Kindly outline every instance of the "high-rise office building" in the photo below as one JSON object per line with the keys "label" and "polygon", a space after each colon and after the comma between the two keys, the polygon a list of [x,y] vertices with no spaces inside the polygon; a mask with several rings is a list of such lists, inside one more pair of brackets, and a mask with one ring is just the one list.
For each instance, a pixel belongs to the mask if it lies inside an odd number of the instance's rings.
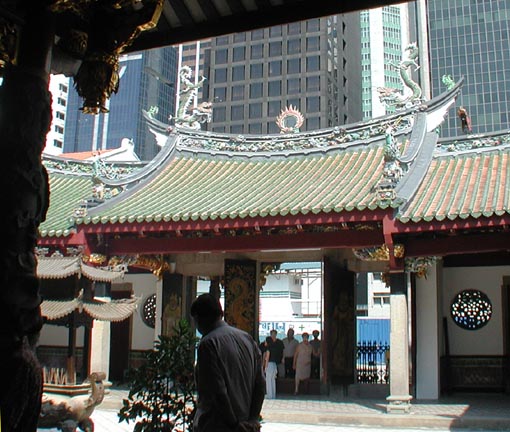
{"label": "high-rise office building", "polygon": [[[441,80],[444,75],[450,75],[456,82],[464,75],[465,81],[457,105],[465,107],[471,119],[473,134],[508,129],[510,112],[510,46],[508,42],[510,33],[510,2],[503,0],[486,1],[440,0],[427,0],[427,7],[430,47],[432,96],[436,96],[447,89]],[[455,116],[450,116],[442,127],[442,136],[454,136],[463,134],[460,127],[460,120]]]}
{"label": "high-rise office building", "polygon": [[206,70],[208,80],[204,83],[203,98],[214,103],[212,122],[206,127],[213,131],[240,134],[280,133],[275,121],[282,110],[291,106],[297,108],[303,115],[305,120],[301,130],[306,131],[354,122],[361,120],[361,61],[359,12],[310,20],[217,37],[211,40],[210,58]]}
{"label": "high-rise office building", "polygon": [[397,89],[402,92],[404,89],[397,65],[401,62],[405,48],[410,43],[409,32],[409,22],[408,5],[404,4],[366,10],[360,13],[361,41],[362,94],[363,118],[365,120],[384,115],[389,113],[387,107],[380,102],[377,89],[381,87]]}
{"label": "high-rise office building", "polygon": [[167,123],[169,116],[175,114],[175,96],[177,76],[177,51],[174,46],[121,56],[119,67],[120,83],[118,93],[112,95],[108,102],[109,113],[95,115],[83,114],[80,110],[83,102],[74,89],[70,89],[67,106],[64,140],[64,152],[76,152],[109,149],[120,147],[123,138],[132,139],[135,145],[135,153],[143,160],[151,160],[160,149],[156,144],[143,116],[143,110],[150,111],[159,120]]}
{"label": "high-rise office building", "polygon": [[59,74],[59,75],[50,75],[49,90],[52,95],[52,120],[49,131],[46,138],[46,144],[44,150],[44,154],[59,155],[63,152],[64,139],[65,123],[67,108],[69,89],[69,78]]}

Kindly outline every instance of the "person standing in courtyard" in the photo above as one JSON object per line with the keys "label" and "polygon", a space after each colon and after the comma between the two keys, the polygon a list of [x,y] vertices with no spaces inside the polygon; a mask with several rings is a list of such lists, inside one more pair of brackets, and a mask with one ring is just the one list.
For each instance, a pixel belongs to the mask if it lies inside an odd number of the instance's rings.
{"label": "person standing in courtyard", "polygon": [[268,348],[266,352],[266,362],[267,366],[265,370],[266,374],[266,399],[274,399],[276,396],[276,381],[278,365],[282,363],[284,347],[283,342],[277,338],[277,331],[273,329],[270,332],[271,341],[268,345]]}
{"label": "person standing in courtyard", "polygon": [[298,346],[295,353],[294,358],[293,366],[295,370],[295,390],[294,394],[297,395],[299,391],[299,385],[301,381],[305,381],[309,380],[311,371],[311,366],[312,348],[309,342],[309,334],[305,332],[302,335],[302,342]]}
{"label": "person standing in courtyard", "polygon": [[285,374],[285,378],[294,378],[293,360],[296,349],[299,343],[294,337],[294,328],[289,328],[287,332],[287,337],[283,339],[284,351],[283,351]]}
{"label": "person standing in courtyard", "polygon": [[312,333],[313,339],[309,342],[313,349],[312,353],[311,374],[311,378],[316,379],[320,379],[321,351],[321,341],[319,338],[319,334],[320,334],[318,330],[314,330]]}
{"label": "person standing in courtyard", "polygon": [[260,430],[259,418],[264,398],[265,385],[262,367],[261,353],[256,343],[248,333],[228,325],[223,319],[223,310],[218,300],[210,294],[203,294],[194,301],[191,307],[191,315],[194,319],[198,330],[203,336],[198,347],[196,374],[198,401],[193,427],[193,432],[256,432]]}

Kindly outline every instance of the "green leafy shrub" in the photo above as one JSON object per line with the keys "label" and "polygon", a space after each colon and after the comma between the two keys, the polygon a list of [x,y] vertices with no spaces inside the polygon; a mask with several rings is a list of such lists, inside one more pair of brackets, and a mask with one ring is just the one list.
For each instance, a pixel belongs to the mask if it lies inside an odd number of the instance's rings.
{"label": "green leafy shrub", "polygon": [[118,414],[119,422],[132,420],[136,421],[134,432],[164,432],[192,430],[192,423],[196,405],[194,371],[194,355],[197,339],[189,323],[185,320],[181,320],[175,325],[172,337],[160,336],[155,343],[154,349],[146,352],[144,364],[139,368],[130,370],[127,375],[130,388],[128,398],[123,400],[123,406]]}

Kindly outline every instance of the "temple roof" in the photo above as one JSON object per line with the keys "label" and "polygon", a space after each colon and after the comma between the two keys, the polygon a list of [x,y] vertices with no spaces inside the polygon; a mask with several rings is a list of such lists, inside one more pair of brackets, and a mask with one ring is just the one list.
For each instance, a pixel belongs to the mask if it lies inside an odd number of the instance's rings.
{"label": "temple roof", "polygon": [[92,318],[101,321],[117,322],[122,321],[130,317],[137,308],[139,299],[134,298],[105,301],[93,300],[95,301],[84,301],[79,297],[71,300],[44,300],[41,304],[41,315],[51,321],[62,318],[70,314],[74,311],[84,312]]}
{"label": "temple roof", "polygon": [[[469,217],[478,218],[482,216],[489,217],[494,215],[499,216],[510,213],[510,144],[501,144],[509,139],[510,135],[506,133],[499,136],[495,135],[493,145],[500,145],[496,147],[490,146],[468,150],[437,154],[433,159],[423,179],[414,199],[399,212],[398,219],[404,222],[413,222],[450,219],[465,219]],[[480,137],[473,137],[470,142],[478,141]]]}
{"label": "temple roof", "polygon": [[[508,131],[481,136],[475,135],[438,141],[437,129],[452,106],[459,91],[458,84],[454,89],[430,101],[395,114],[353,125],[293,134],[254,136],[238,136],[205,132],[182,128],[171,129],[148,118],[149,126],[158,141],[166,143],[155,159],[148,164],[114,179],[73,174],[69,168],[67,174],[50,171],[51,202],[47,220],[41,227],[42,237],[64,235],[87,224],[94,231],[94,225],[231,220],[371,211],[393,209],[394,217],[403,223],[496,215],[510,213],[510,179],[508,157],[510,138]],[[97,188],[99,183],[103,194],[98,200]],[[79,201],[89,203],[77,209]]]}
{"label": "temple roof", "polygon": [[112,282],[123,277],[124,273],[123,271],[106,270],[90,266],[83,263],[81,256],[67,257],[57,256],[59,257],[45,257],[39,256],[37,262],[37,276],[41,279],[63,279],[75,275],[81,277],[82,275],[93,281],[108,282]]}

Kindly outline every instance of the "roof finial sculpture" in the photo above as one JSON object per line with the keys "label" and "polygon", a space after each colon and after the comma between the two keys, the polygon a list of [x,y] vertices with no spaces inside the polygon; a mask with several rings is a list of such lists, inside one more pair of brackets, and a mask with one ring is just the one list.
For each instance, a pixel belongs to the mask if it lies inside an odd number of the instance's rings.
{"label": "roof finial sculpture", "polygon": [[177,111],[174,121],[176,127],[185,127],[193,129],[200,129],[202,123],[210,122],[212,115],[212,102],[203,102],[194,107],[193,103],[206,78],[202,76],[197,83],[191,82],[192,71],[190,67],[185,65],[179,70],[179,95]]}
{"label": "roof finial sculpture", "polygon": [[406,87],[411,90],[411,94],[407,97],[401,92],[394,88],[380,87],[377,89],[379,93],[379,98],[382,103],[389,107],[394,107],[397,109],[409,108],[422,102],[422,91],[420,87],[411,77],[412,70],[417,71],[420,67],[418,63],[417,63],[419,52],[417,45],[413,42],[407,46],[405,50],[408,54],[406,59],[402,60],[399,64],[389,62],[390,65],[398,69],[401,79]]}
{"label": "roof finial sculpture", "polygon": [[300,129],[304,122],[304,118],[301,112],[294,106],[290,105],[281,111],[280,115],[276,118],[276,123],[280,129],[281,133],[299,133]]}

